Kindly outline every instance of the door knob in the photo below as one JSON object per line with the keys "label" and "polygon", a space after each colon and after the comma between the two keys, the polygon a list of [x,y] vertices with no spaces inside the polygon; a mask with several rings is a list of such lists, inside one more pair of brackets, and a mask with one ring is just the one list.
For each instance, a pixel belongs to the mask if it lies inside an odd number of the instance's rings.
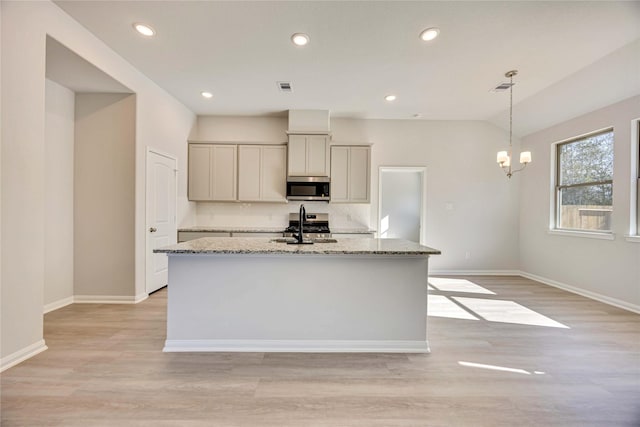
{"label": "door knob", "polygon": [[149,231],[152,232],[152,233],[157,231],[157,228],[153,227],[150,227]]}

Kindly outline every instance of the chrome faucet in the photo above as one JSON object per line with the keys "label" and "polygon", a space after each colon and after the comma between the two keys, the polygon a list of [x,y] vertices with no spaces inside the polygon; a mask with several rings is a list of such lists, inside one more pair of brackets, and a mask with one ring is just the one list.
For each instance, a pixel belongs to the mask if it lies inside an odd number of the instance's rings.
{"label": "chrome faucet", "polygon": [[304,220],[306,219],[306,211],[304,205],[305,204],[301,204],[299,210],[299,228],[297,236],[295,236],[299,244],[303,243],[303,238],[304,234],[303,229]]}

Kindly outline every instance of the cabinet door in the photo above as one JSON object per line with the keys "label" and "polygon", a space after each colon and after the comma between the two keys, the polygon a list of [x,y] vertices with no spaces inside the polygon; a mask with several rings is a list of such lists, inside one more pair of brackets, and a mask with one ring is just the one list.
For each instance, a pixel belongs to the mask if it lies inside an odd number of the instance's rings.
{"label": "cabinet door", "polygon": [[237,146],[233,145],[212,145],[213,152],[212,169],[212,199],[218,201],[232,201],[236,200],[236,189],[237,177],[236,173],[237,155]]}
{"label": "cabinet door", "polygon": [[201,145],[189,144],[188,161],[188,199],[197,201],[202,200],[211,200],[211,156],[212,154],[210,145]]}
{"label": "cabinet door", "polygon": [[233,232],[231,237],[250,238],[262,238],[266,237],[271,238],[283,238],[283,232]]}
{"label": "cabinet door", "polygon": [[347,202],[349,198],[349,147],[341,147],[335,146],[331,148],[331,202]]}
{"label": "cabinet door", "polygon": [[306,165],[307,163],[306,171],[308,176],[329,176],[329,152],[328,137],[323,135],[308,135],[306,143],[307,154]]}
{"label": "cabinet door", "polygon": [[262,147],[258,146],[238,146],[238,200],[245,201],[257,201],[261,200],[261,163]]}
{"label": "cabinet door", "polygon": [[351,202],[360,203],[368,203],[370,199],[370,147],[350,147],[349,160],[349,198]]}
{"label": "cabinet door", "polygon": [[261,191],[261,200],[266,201],[273,201],[282,202],[286,201],[286,147],[282,146],[276,146],[272,147],[266,146],[262,148],[261,177],[260,181]]}
{"label": "cabinet door", "polygon": [[197,239],[205,237],[231,237],[231,233],[227,232],[207,232],[195,231],[191,232],[185,231],[179,231],[178,234],[178,243]]}
{"label": "cabinet door", "polygon": [[306,167],[306,137],[303,135],[290,135],[288,142],[288,176],[307,176]]}

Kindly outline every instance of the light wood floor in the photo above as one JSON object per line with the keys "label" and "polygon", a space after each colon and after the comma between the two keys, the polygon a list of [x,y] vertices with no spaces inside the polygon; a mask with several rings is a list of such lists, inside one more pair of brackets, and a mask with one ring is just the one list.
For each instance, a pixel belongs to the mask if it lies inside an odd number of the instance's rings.
{"label": "light wood floor", "polygon": [[435,284],[428,326],[431,355],[378,354],[164,353],[166,290],[137,305],[74,304],[45,315],[45,340],[50,349],[1,374],[1,426],[434,426],[640,426],[640,316],[518,277],[467,277]]}

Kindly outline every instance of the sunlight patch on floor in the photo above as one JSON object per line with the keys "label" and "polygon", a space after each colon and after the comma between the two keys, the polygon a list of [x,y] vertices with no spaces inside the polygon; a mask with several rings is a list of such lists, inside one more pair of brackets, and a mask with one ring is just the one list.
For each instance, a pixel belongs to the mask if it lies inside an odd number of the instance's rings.
{"label": "sunlight patch on floor", "polygon": [[[531,375],[531,373],[523,369],[492,365],[476,363],[472,362],[459,361],[458,363],[462,366],[476,368],[491,370],[523,374],[527,375]],[[538,371],[535,372],[538,373]]]}
{"label": "sunlight patch on floor", "polygon": [[439,295],[430,295],[428,298],[428,316],[462,319],[471,320],[479,320],[479,319],[446,297]]}
{"label": "sunlight patch on floor", "polygon": [[455,301],[463,305],[479,316],[488,321],[519,324],[526,325],[551,327],[562,328],[570,328],[565,325],[527,308],[513,301],[490,299],[486,299],[459,297],[450,297]]}
{"label": "sunlight patch on floor", "polygon": [[429,283],[438,290],[445,292],[455,292],[474,293],[481,294],[496,295],[495,293],[466,279],[447,278],[429,277]]}

